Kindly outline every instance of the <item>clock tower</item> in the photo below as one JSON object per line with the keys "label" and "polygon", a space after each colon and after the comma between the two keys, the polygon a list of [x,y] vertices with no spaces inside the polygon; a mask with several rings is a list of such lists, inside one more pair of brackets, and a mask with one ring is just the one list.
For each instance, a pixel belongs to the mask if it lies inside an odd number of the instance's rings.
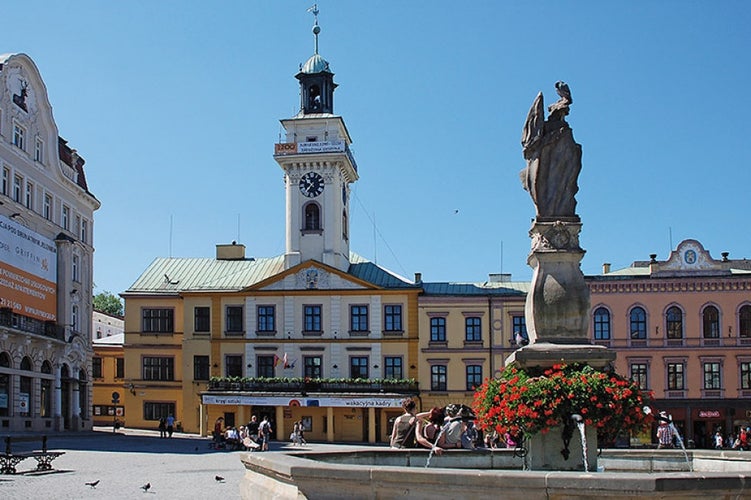
{"label": "clock tower", "polygon": [[313,31],[315,42],[315,52],[301,67],[296,77],[300,85],[301,108],[295,117],[280,120],[285,132],[285,141],[276,144],[274,157],[284,172],[286,200],[286,235],[285,268],[288,269],[306,260],[315,260],[346,272],[349,267],[349,207],[350,184],[358,179],[357,165],[350,148],[352,142],[342,117],[334,114],[333,96],[336,85],[329,64],[318,52],[318,36],[321,31],[317,19],[318,11],[315,7],[311,10],[315,17]]}

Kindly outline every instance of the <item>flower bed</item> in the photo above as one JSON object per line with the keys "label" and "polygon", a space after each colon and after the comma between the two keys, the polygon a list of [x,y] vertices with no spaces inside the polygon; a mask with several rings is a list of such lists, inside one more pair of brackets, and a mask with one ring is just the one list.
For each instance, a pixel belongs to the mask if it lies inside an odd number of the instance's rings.
{"label": "flower bed", "polygon": [[558,364],[548,369],[522,370],[513,366],[506,367],[497,379],[487,379],[474,395],[473,408],[478,418],[477,424],[484,431],[496,430],[501,436],[507,432],[512,435],[529,437],[538,433],[546,433],[552,428],[569,424],[573,414],[580,414],[586,426],[595,426],[602,444],[612,442],[620,431],[636,433],[649,429],[653,418],[641,409],[651,400],[651,394],[643,392],[636,383],[610,371],[600,371],[587,365],[571,364]]}

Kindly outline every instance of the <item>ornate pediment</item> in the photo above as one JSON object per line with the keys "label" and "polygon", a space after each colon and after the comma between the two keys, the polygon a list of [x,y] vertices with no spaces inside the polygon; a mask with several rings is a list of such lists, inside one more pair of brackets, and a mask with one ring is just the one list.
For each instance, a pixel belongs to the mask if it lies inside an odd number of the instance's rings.
{"label": "ornate pediment", "polygon": [[360,283],[338,274],[322,267],[310,264],[303,266],[295,272],[265,286],[259,289],[268,291],[279,290],[330,290],[353,289],[364,289],[365,287]]}

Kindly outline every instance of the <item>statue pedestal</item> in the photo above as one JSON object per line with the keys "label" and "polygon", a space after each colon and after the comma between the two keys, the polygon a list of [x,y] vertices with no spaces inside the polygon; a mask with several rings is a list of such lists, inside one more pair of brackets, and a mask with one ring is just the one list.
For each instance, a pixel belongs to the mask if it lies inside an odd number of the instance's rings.
{"label": "statue pedestal", "polygon": [[[533,436],[526,441],[527,453],[527,465],[530,470],[585,471],[582,442],[580,432],[577,426],[572,422],[573,431],[568,446],[568,458],[565,458],[562,452],[564,448],[563,433],[563,426],[555,427],[545,434],[540,433]],[[586,426],[585,431],[587,446],[587,471],[592,472],[597,472],[597,432],[595,426]]]}

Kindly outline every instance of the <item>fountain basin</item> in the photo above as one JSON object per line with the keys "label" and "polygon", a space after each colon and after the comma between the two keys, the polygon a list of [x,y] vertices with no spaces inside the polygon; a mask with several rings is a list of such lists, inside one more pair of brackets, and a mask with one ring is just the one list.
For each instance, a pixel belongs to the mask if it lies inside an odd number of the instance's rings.
{"label": "fountain basin", "polygon": [[685,472],[687,465],[683,453],[678,450],[604,450],[598,461],[604,472],[521,471],[522,458],[514,456],[513,450],[453,450],[432,458],[430,469],[424,468],[429,450],[404,450],[358,448],[348,451],[248,453],[241,457],[247,471],[240,486],[242,498],[249,499],[284,498],[331,499],[408,497],[417,499],[498,497],[520,499],[610,498],[614,499],[659,498],[751,498],[751,453],[705,450],[688,452],[695,472]]}

